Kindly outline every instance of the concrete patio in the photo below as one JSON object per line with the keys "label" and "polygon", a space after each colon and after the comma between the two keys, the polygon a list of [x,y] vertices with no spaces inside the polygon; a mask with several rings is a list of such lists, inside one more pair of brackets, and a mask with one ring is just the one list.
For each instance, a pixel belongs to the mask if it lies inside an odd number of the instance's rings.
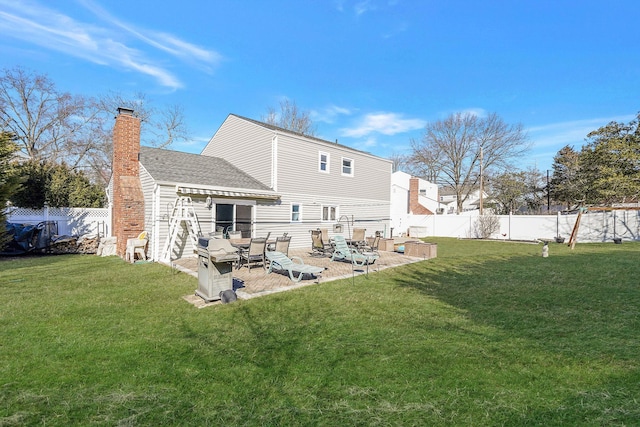
{"label": "concrete patio", "polygon": [[[301,287],[344,278],[350,278],[354,275],[373,274],[380,270],[421,261],[426,258],[411,257],[400,253],[388,251],[379,251],[380,258],[373,264],[368,267],[352,267],[352,263],[337,261],[331,261],[330,257],[312,256],[310,249],[290,249],[289,257],[298,256],[307,264],[325,268],[324,272],[316,278],[305,278],[297,283],[292,282],[287,274],[276,273],[266,274],[264,267],[252,267],[250,271],[246,266],[233,270],[234,286],[239,299],[248,299],[294,289]],[[194,256],[173,260],[171,266],[197,278],[198,274],[198,256]],[[203,307],[214,304],[220,304],[219,300],[209,303],[194,294],[185,296],[186,300],[198,307]]]}

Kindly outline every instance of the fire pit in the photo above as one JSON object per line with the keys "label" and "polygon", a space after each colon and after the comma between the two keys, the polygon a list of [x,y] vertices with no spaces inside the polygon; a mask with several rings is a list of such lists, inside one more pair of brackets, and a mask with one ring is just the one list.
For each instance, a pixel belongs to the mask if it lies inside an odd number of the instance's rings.
{"label": "fire pit", "polygon": [[197,250],[198,256],[198,288],[195,293],[207,302],[218,300],[225,302],[235,301],[236,297],[233,287],[233,263],[238,262],[238,256],[235,248],[226,239],[210,238],[199,237]]}

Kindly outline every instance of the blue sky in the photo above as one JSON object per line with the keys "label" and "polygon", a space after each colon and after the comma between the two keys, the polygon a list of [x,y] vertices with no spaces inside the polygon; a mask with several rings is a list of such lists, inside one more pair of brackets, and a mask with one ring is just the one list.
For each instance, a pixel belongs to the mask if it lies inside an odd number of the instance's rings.
{"label": "blue sky", "polygon": [[141,0],[0,0],[0,69],[21,66],[50,76],[60,90],[93,97],[113,90],[126,95],[144,91],[157,106],[182,104],[194,140],[171,147],[178,150],[199,153],[230,112],[260,120],[270,106],[276,108],[285,97],[310,113],[317,126],[318,136],[384,157],[409,153],[410,139],[419,139],[425,124],[455,112],[498,113],[507,123],[522,123],[528,131],[532,146],[530,154],[520,160],[520,167],[536,166],[542,171],[551,167],[553,156],[567,143],[579,149],[587,133],[613,120],[627,122],[640,111],[640,2],[636,0],[269,0],[230,0],[169,2]]}

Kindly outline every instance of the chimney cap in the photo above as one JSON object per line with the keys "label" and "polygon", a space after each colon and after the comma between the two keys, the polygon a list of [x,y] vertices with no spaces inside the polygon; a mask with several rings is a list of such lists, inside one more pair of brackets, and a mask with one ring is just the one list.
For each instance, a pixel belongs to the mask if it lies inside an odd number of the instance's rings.
{"label": "chimney cap", "polygon": [[118,115],[124,114],[127,115],[133,115],[134,111],[134,110],[129,108],[123,107],[118,107]]}

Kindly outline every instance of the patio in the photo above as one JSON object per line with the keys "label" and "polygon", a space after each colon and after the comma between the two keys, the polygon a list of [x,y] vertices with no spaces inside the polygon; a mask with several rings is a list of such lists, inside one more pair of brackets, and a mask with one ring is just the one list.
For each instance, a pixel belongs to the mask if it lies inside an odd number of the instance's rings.
{"label": "patio", "polygon": [[[290,249],[289,257],[298,256],[307,264],[325,268],[324,272],[317,279],[305,279],[297,283],[292,282],[287,274],[273,273],[269,274],[261,267],[252,267],[250,271],[246,266],[233,270],[234,286],[239,299],[248,299],[319,283],[360,275],[367,274],[367,267],[352,267],[352,263],[337,261],[331,261],[330,257],[311,256],[311,251],[307,249]],[[379,259],[373,264],[368,267],[368,273],[371,274],[384,269],[412,263],[424,260],[424,258],[410,257],[400,253],[380,250]],[[186,257],[172,261],[171,266],[197,278],[198,274],[198,259],[196,255],[192,257]],[[184,298],[197,307],[203,307],[214,304],[220,304],[220,300],[208,303],[198,296],[194,295],[189,295]]]}

